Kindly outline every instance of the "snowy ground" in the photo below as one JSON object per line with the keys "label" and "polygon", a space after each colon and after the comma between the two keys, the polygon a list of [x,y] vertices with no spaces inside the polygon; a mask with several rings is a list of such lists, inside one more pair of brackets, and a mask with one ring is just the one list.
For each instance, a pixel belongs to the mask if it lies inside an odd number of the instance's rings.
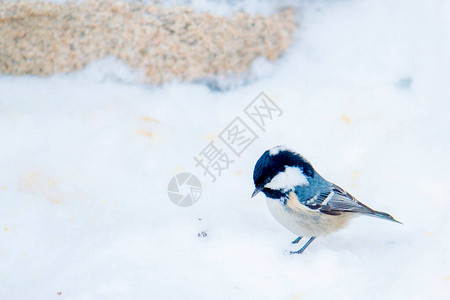
{"label": "snowy ground", "polygon": [[[210,91],[204,84],[172,84],[157,88],[133,83],[132,75],[118,63],[100,62],[79,73],[42,79],[31,77],[0,77],[0,299],[425,299],[450,299],[450,160],[447,153],[450,146],[449,31],[450,4],[445,1],[325,1],[306,4],[298,19],[302,21],[295,43],[281,60],[273,65],[257,64],[254,71],[261,79],[225,92]],[[405,225],[364,217],[357,219],[346,229],[315,241],[302,256],[285,255],[294,237],[270,216],[262,195],[251,199],[253,165],[264,150],[278,144],[286,144],[302,153],[324,177],[340,185],[369,206],[390,213]],[[196,168],[193,158],[235,118],[261,91],[265,91],[285,113],[269,124],[265,133],[258,132],[259,137],[214,184]],[[180,208],[170,203],[166,190],[169,179],[180,171],[195,172],[203,182],[203,193],[199,202],[190,208]],[[198,238],[200,231],[207,231],[207,237]]]}

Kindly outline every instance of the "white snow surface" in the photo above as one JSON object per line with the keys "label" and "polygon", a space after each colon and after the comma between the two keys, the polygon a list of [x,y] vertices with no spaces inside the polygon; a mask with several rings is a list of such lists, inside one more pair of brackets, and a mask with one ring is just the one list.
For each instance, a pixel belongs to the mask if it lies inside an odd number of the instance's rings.
{"label": "white snow surface", "polygon": [[[450,295],[450,100],[449,1],[387,0],[306,2],[299,16],[299,27],[294,44],[269,72],[246,85],[222,92],[213,91],[204,85],[176,83],[155,87],[142,85],[133,80],[133,73],[114,60],[99,62],[76,74],[51,76],[47,78],[1,76],[0,84],[0,299],[407,299],[449,299]],[[290,243],[295,237],[273,219],[267,209],[263,195],[250,199],[253,188],[252,175],[254,164],[264,151],[280,144],[288,145],[308,159],[322,176],[344,188],[370,207],[390,213],[404,225],[367,217],[356,218],[347,228],[313,242],[303,255],[287,255],[286,250],[300,249]],[[267,124],[265,132],[257,131],[259,138],[246,149],[230,166],[214,184],[192,160],[213,140],[219,144],[218,135],[263,90],[285,113]],[[183,171],[196,173],[203,185],[201,200],[189,208],[176,207],[167,197],[167,184],[172,176]]]}

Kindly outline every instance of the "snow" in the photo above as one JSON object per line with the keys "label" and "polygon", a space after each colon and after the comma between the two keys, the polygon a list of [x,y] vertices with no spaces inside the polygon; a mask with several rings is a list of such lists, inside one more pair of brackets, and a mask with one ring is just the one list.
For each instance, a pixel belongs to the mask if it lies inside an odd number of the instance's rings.
{"label": "snow", "polygon": [[[101,62],[78,73],[45,78],[1,76],[0,82],[0,299],[331,299],[448,299],[450,295],[450,161],[448,157],[450,125],[449,51],[450,5],[445,1],[390,1],[362,0],[305,2],[295,42],[285,55],[258,79],[223,92],[211,90],[206,85],[176,83],[158,87],[142,85],[133,80],[134,72],[114,61]],[[304,244],[290,245],[295,237],[271,217],[262,195],[250,199],[253,190],[252,173],[255,162],[264,151],[283,143],[302,154],[322,176],[339,185],[370,207],[390,213],[404,225],[366,217],[357,218],[345,229],[314,241],[303,255],[288,256],[285,250],[297,250]],[[237,116],[263,90],[283,111],[283,115],[267,125],[266,132],[257,131],[259,138],[244,151],[214,183],[197,168],[193,159]],[[201,199],[190,208],[177,207],[167,198],[167,183],[179,172],[194,172],[204,184]]]}

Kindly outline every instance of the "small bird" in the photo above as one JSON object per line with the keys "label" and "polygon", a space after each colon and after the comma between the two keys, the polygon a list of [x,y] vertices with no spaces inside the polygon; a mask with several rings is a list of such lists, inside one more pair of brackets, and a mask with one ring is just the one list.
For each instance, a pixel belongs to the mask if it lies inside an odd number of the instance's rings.
{"label": "small bird", "polygon": [[297,244],[303,236],[311,237],[300,250],[289,253],[293,254],[301,254],[314,240],[318,236],[323,236],[343,228],[354,217],[360,214],[376,217],[402,224],[387,213],[377,211],[372,209],[360,202],[340,187],[326,180],[317,173],[309,162],[299,154],[283,146],[278,146],[264,152],[255,165],[253,176],[255,188],[252,198],[262,191],[265,195],[269,210],[274,218],[291,232],[298,236],[292,243]]}

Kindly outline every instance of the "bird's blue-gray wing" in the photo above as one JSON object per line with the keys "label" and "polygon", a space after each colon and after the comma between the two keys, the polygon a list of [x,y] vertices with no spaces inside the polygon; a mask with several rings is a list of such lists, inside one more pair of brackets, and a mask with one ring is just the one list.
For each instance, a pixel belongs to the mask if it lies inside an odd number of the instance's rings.
{"label": "bird's blue-gray wing", "polygon": [[300,203],[313,210],[317,210],[322,213],[330,215],[339,215],[345,212],[360,213],[388,220],[399,223],[401,223],[393,218],[392,216],[386,213],[374,210],[355,199],[352,195],[348,193],[338,186],[330,183],[330,186],[317,192],[313,197],[307,197],[303,199],[303,202],[299,196],[298,198]]}
{"label": "bird's blue-gray wing", "polygon": [[312,197],[300,202],[309,208],[314,210],[318,210],[323,213],[333,215],[338,215],[344,212],[370,213],[372,210],[357,200],[350,194],[345,191],[337,185],[332,184],[331,186],[324,190],[322,190]]}
{"label": "bird's blue-gray wing", "polygon": [[355,199],[352,195],[348,193],[338,186],[333,184],[331,190],[330,197],[321,204],[320,211],[324,213],[333,214],[337,214],[341,212],[346,212],[369,213],[373,210],[362,203]]}

